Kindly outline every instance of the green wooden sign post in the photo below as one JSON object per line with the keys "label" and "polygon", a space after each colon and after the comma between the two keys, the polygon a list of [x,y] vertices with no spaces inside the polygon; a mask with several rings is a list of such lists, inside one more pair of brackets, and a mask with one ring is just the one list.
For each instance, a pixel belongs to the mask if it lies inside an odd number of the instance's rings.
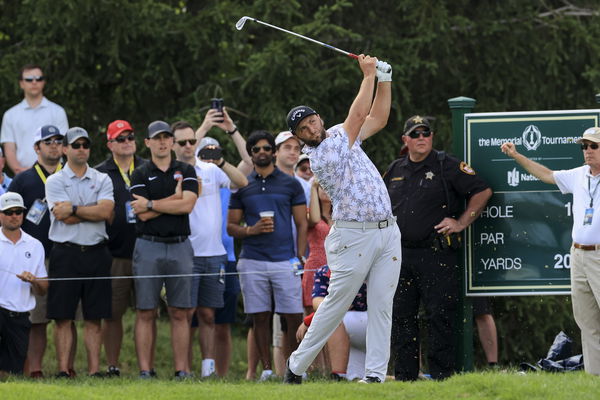
{"label": "green wooden sign post", "polygon": [[[470,299],[461,295],[458,309],[456,325],[457,327],[457,335],[456,356],[457,366],[459,371],[473,371],[473,326],[472,307]],[[464,159],[464,115],[472,111],[476,104],[476,100],[468,97],[458,97],[447,100],[452,114],[452,153],[459,158]],[[464,280],[460,278],[461,289],[461,293],[465,293]],[[462,262],[458,269],[464,273],[465,266]],[[467,251],[464,247],[462,251]],[[459,257],[459,262],[463,261]]]}

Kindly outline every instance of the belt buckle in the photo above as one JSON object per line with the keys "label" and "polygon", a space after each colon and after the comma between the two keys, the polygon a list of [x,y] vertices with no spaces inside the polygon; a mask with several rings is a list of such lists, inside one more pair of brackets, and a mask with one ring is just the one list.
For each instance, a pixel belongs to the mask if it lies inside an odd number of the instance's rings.
{"label": "belt buckle", "polygon": [[378,222],[378,228],[381,229],[387,228],[389,225],[389,221],[387,220],[383,220]]}

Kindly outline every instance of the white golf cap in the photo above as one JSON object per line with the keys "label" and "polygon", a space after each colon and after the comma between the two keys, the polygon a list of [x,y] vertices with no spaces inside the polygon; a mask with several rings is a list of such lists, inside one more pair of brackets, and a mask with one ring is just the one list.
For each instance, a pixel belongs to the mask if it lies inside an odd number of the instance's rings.
{"label": "white golf cap", "polygon": [[300,155],[298,160],[297,165],[298,165],[304,161],[307,160],[309,160],[309,156],[306,154],[304,153]]}
{"label": "white golf cap", "polygon": [[277,135],[275,139],[275,143],[276,147],[283,143],[291,138],[295,139],[296,140],[302,145],[302,143],[299,138],[298,138],[289,131],[282,131]]}
{"label": "white golf cap", "polygon": [[13,192],[6,192],[0,196],[0,211],[4,211],[16,207],[20,208],[25,209],[24,202],[22,197],[19,193]]}
{"label": "white golf cap", "polygon": [[600,127],[593,127],[586,129],[583,133],[582,138],[577,141],[577,143],[581,143],[584,140],[588,140],[593,142],[600,143]]}

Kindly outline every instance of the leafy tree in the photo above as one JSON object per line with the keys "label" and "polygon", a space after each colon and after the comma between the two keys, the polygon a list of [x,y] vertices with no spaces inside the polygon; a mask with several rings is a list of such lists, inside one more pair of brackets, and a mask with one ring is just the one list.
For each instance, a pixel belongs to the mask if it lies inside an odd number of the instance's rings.
{"label": "leafy tree", "polygon": [[[382,0],[377,3],[345,0],[306,1],[162,0],[0,0],[0,109],[5,110],[21,99],[16,77],[20,66],[29,62],[41,63],[48,78],[46,95],[66,108],[71,125],[83,126],[92,134],[104,132],[108,123],[116,118],[130,120],[142,138],[148,123],[158,118],[171,122],[183,118],[199,125],[212,97],[223,97],[242,133],[265,127],[275,133],[285,129],[285,115],[292,106],[305,103],[316,108],[329,125],[342,121],[359,86],[361,74],[354,61],[321,47],[249,21],[240,32],[233,25],[246,14],[355,53],[373,54],[393,64],[393,107],[387,128],[365,143],[365,148],[380,170],[384,170],[401,149],[399,137],[404,120],[415,113],[434,116],[438,147],[449,149],[451,142],[447,99],[461,95],[478,99],[477,111],[496,111],[597,108],[592,95],[600,91],[600,9],[596,1],[446,0]],[[532,348],[519,347],[517,340],[503,334],[518,328],[513,312],[539,322],[545,317],[529,312],[538,300],[526,299],[498,299],[500,333],[506,344],[504,356],[515,360],[523,351],[530,360],[546,352],[547,343],[538,339]],[[94,143],[92,164],[108,154],[101,134]],[[224,146],[230,157],[235,159],[235,150],[227,137],[219,132],[211,132]],[[551,307],[564,307],[564,297],[547,297],[543,302]],[[559,320],[568,328],[574,326],[567,310]],[[552,339],[554,327],[544,335]]]}

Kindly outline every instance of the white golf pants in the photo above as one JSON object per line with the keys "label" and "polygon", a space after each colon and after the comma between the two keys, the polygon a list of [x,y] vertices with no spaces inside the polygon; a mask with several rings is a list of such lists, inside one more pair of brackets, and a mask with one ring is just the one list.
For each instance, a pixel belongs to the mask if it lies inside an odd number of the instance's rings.
{"label": "white golf pants", "polygon": [[393,300],[400,273],[401,261],[401,248],[400,233],[397,224],[393,223],[384,229],[340,228],[334,224],[325,242],[327,259],[331,274],[328,294],[318,309],[304,338],[295,352],[290,356],[289,367],[294,374],[301,375],[305,372],[343,318],[364,281],[367,280],[367,291],[368,317],[366,345],[365,376],[378,377],[381,381],[385,380],[390,353],[390,342]]}

